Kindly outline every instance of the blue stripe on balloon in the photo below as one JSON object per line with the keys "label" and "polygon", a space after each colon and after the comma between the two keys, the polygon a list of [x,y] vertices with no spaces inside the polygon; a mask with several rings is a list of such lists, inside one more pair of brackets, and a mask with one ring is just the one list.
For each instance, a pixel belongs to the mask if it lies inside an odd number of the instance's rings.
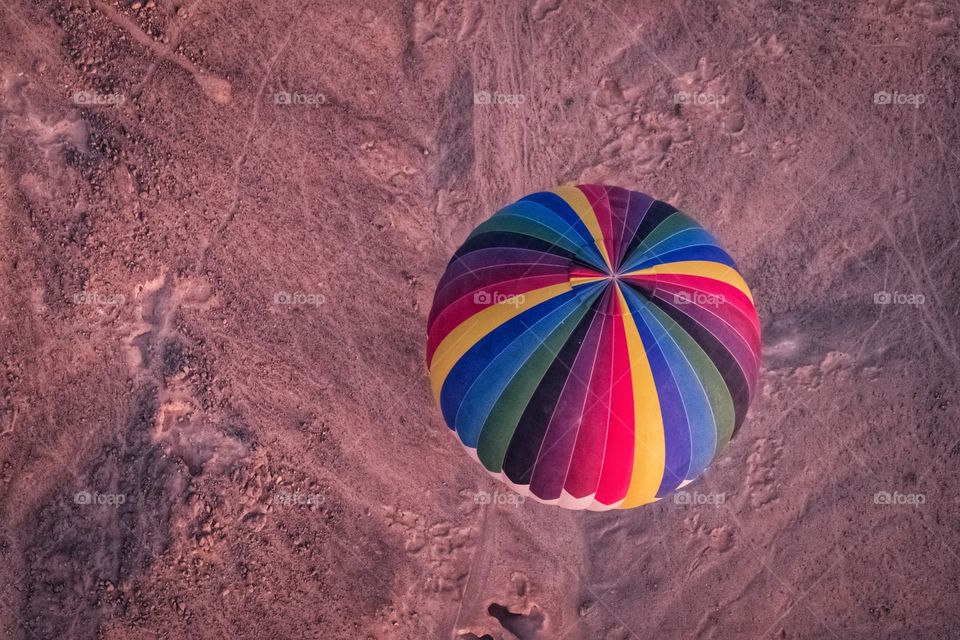
{"label": "blue stripe on balloon", "polygon": [[[569,226],[579,237],[579,245],[588,252],[595,262],[593,265],[602,269],[605,262],[590,231],[577,213],[563,198],[556,194],[547,192],[540,192],[528,196],[507,207],[502,211],[513,211],[514,207],[525,206],[524,211],[539,220],[553,220],[552,225],[564,234]],[[556,220],[562,221],[560,225]]]}
{"label": "blue stripe on balloon", "polygon": [[560,240],[556,242],[557,246],[564,248],[582,258],[592,261],[592,257],[583,254],[583,249],[582,238],[577,234],[569,234],[570,228],[560,217],[555,222],[559,224],[549,224],[542,220],[522,213],[508,207],[499,212],[495,217],[500,218],[516,218],[526,220],[543,227],[556,235],[561,236]]}
{"label": "blue stripe on balloon", "polygon": [[634,318],[649,362],[657,391],[663,422],[665,446],[665,462],[664,473],[656,497],[662,497],[677,488],[686,477],[690,468],[691,456],[690,432],[681,394],[663,350],[662,344],[673,340],[659,325],[646,308],[649,303],[629,286],[622,286],[622,290],[630,311]]}
{"label": "blue stripe on balloon", "polygon": [[705,230],[698,228],[687,228],[663,239],[653,245],[641,244],[625,262],[629,264],[637,264],[665,253],[682,248],[699,245],[708,245],[719,246],[715,239]]}
{"label": "blue stripe on balloon", "polygon": [[[717,431],[714,414],[705,389],[697,373],[679,344],[674,339],[662,339],[659,344],[681,392],[691,438],[691,459],[686,479],[691,480],[699,476],[710,462],[715,452]],[[649,306],[645,310],[655,333],[666,332],[666,326],[675,327],[682,331],[670,317],[655,306]]]}
{"label": "blue stripe on balloon", "polygon": [[655,256],[631,265],[622,270],[633,271],[661,264],[685,261],[708,261],[720,263],[736,269],[736,265],[731,257],[720,247],[713,245],[695,245],[663,253],[659,253]]}
{"label": "blue stripe on balloon", "polygon": [[602,281],[590,286],[580,287],[543,302],[502,324],[479,341],[464,354],[450,372],[442,388],[440,403],[446,422],[454,428],[463,443],[472,448],[476,448],[482,427],[498,398],[514,375],[542,343],[544,339],[572,313],[583,304],[589,304],[602,290]]}

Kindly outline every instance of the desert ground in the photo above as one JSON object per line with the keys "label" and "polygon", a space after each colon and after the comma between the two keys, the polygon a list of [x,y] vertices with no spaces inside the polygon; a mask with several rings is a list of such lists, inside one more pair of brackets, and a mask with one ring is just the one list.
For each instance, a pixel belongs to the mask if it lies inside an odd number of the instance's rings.
{"label": "desert ground", "polygon": [[[285,639],[624,640],[629,639],[939,639],[960,637],[960,430],[956,395],[960,365],[960,129],[960,8],[947,0],[651,0],[421,1],[1,0],[0,22],[0,637],[18,640]],[[531,192],[571,183],[606,183],[646,192],[689,212],[727,246],[753,290],[763,327],[761,389],[737,438],[686,496],[626,511],[589,514],[516,499],[463,453],[432,400],[424,359],[425,327],[436,282],[468,232],[499,208]]]}

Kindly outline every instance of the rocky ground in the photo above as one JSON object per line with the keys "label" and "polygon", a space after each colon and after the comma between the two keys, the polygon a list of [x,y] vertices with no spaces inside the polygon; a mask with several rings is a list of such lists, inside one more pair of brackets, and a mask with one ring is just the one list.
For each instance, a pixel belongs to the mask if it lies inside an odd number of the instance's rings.
{"label": "rocky ground", "polygon": [[[960,630],[960,431],[958,427],[960,180],[960,12],[952,3],[911,0],[406,1],[330,2],[11,0],[0,4],[0,635],[12,639],[286,639],[625,640],[629,638],[948,638]],[[726,245],[754,290],[764,330],[763,391],[725,455],[685,497],[625,512],[577,513],[514,499],[464,456],[433,405],[424,364],[425,323],[436,281],[465,234],[494,211],[528,192],[572,182],[605,182],[647,192],[689,211]]]}

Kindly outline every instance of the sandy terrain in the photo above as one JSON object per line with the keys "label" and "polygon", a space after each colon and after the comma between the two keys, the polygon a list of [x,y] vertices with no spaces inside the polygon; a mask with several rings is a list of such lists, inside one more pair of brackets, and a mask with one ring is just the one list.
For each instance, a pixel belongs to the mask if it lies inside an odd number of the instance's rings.
{"label": "sandy terrain", "polygon": [[[960,8],[944,0],[778,0],[295,2],[7,0],[0,7],[0,635],[13,639],[299,639],[618,640],[648,638],[942,639],[960,634],[960,433],[957,399],[960,329],[960,178]],[[685,496],[628,512],[576,513],[514,499],[463,454],[433,405],[424,363],[425,324],[434,287],[450,255],[476,224],[525,193],[565,183],[593,181],[646,191],[691,213],[725,244],[753,288],[764,330],[763,390],[724,457]]]}

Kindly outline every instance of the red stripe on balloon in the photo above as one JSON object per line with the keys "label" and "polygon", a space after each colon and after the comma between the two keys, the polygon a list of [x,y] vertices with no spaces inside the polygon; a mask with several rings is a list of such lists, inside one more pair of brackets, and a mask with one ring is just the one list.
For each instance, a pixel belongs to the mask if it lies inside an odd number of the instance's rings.
{"label": "red stripe on balloon", "polygon": [[756,337],[751,341],[759,350],[760,325],[754,305],[750,298],[739,289],[725,282],[711,278],[682,274],[664,274],[660,274],[623,276],[627,281],[641,285],[653,285],[652,290],[667,288],[660,285],[675,285],[691,293],[696,291],[721,296],[725,304],[734,309],[744,318],[752,329],[751,334]]}
{"label": "red stripe on balloon", "polygon": [[[490,255],[491,263],[469,264],[468,260],[472,261],[473,254],[465,257],[449,267],[442,282],[438,285],[430,315],[428,317],[428,333],[436,316],[457,299],[469,292],[484,288],[496,287],[497,283],[528,277],[533,277],[551,274],[569,273],[569,260],[556,261],[550,255],[526,252],[521,256],[510,256],[507,261],[496,261],[497,256]],[[461,271],[456,277],[448,277],[455,269]]]}
{"label": "red stripe on balloon", "polygon": [[612,263],[611,269],[615,270],[617,257],[614,239],[614,233],[613,220],[606,188],[601,185],[579,185],[578,188],[584,193],[592,207],[600,227],[607,253]]}
{"label": "red stripe on balloon", "polygon": [[571,278],[578,277],[605,277],[608,275],[590,268],[578,265],[570,267],[569,274]]}
{"label": "red stripe on balloon", "polygon": [[623,315],[630,312],[622,308],[619,296],[613,296],[615,300],[612,327],[612,378],[609,411],[604,412],[608,419],[602,469],[594,500],[607,505],[615,503],[623,499],[627,494],[632,476],[635,444],[635,419],[632,374]]}
{"label": "red stripe on balloon", "polygon": [[429,328],[427,350],[427,362],[431,363],[434,352],[446,336],[466,320],[498,301],[511,304],[519,303],[523,301],[505,302],[514,297],[538,289],[568,281],[568,275],[564,273],[522,278],[510,281],[498,282],[493,286],[483,286],[473,291],[468,292],[448,305],[442,312],[438,314]]}
{"label": "red stripe on balloon", "polygon": [[660,280],[655,295],[695,318],[706,318],[704,323],[713,326],[720,321],[732,328],[734,333],[745,342],[758,362],[761,347],[759,334],[750,317],[729,308],[734,302],[718,293],[709,294],[671,283],[666,283]]}

